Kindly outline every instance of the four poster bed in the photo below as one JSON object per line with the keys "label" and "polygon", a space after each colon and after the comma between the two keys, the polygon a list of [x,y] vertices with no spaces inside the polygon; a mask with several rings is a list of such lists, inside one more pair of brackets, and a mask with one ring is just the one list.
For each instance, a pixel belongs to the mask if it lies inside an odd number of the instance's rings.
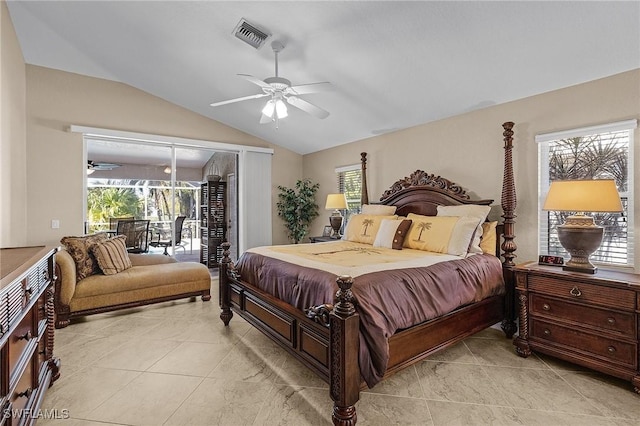
{"label": "four poster bed", "polygon": [[[516,331],[512,269],[515,255],[514,224],[516,201],[511,154],[514,122],[503,123],[504,149],[504,171],[502,191],[503,223],[497,226],[495,252],[462,257],[438,254],[436,260],[423,260],[418,250],[382,248],[346,241],[298,245],[307,259],[294,266],[293,246],[278,246],[248,250],[234,266],[229,257],[229,243],[223,243],[224,254],[219,273],[221,320],[228,326],[234,311],[276,342],[330,384],[330,395],[334,403],[332,418],[336,425],[354,425],[357,419],[355,407],[361,387],[369,386],[428,356],[500,321],[507,337],[511,338]],[[398,216],[419,215],[432,217],[440,214],[438,206],[490,205],[494,200],[472,200],[459,186],[444,178],[417,171],[409,177],[398,181],[379,199],[382,206],[395,206]],[[368,204],[366,184],[366,153],[362,153],[363,204]],[[367,265],[354,267],[349,259],[354,252],[356,257],[369,259]]]}

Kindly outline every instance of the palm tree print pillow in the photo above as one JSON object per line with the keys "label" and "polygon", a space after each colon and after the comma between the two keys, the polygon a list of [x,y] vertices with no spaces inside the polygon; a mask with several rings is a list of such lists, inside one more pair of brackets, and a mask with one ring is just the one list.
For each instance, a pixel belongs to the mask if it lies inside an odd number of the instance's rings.
{"label": "palm tree print pillow", "polygon": [[460,256],[466,256],[473,238],[475,234],[478,222],[476,218],[463,216],[462,217],[450,216],[426,216],[413,214],[409,214],[407,218],[412,220],[412,224],[404,241],[404,246],[408,248],[426,251],[449,254]]}
{"label": "palm tree print pillow", "polygon": [[345,229],[345,240],[355,242],[369,244],[373,244],[383,219],[397,219],[397,215],[386,216],[380,215],[374,215],[356,214],[351,217]]}

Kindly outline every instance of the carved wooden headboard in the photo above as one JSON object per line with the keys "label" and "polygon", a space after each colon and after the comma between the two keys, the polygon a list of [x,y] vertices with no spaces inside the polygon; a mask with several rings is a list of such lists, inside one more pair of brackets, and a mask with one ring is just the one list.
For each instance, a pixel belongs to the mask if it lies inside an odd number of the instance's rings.
{"label": "carved wooden headboard", "polygon": [[[469,204],[490,205],[494,200],[471,200],[467,193],[458,185],[447,179],[418,170],[409,176],[395,182],[389,189],[385,191],[380,199],[381,204],[397,206],[397,214],[405,216],[409,213],[428,215],[437,215],[437,205],[452,205]],[[503,267],[509,269],[516,265],[513,261],[517,247],[514,241],[515,237],[515,221],[516,195],[512,161],[513,139],[513,122],[506,122],[502,124],[504,141],[504,171],[502,183],[501,204],[504,221],[498,225],[497,254],[504,258]],[[362,183],[361,204],[368,204],[368,198],[366,176],[367,152],[361,152]]]}

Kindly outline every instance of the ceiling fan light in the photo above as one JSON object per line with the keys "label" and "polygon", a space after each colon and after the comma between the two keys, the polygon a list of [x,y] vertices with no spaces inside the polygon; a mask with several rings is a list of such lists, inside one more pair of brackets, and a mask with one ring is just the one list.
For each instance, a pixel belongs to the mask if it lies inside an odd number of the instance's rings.
{"label": "ceiling fan light", "polygon": [[284,102],[280,99],[278,99],[275,103],[275,108],[276,114],[279,119],[286,118],[288,115],[287,108]]}
{"label": "ceiling fan light", "polygon": [[262,110],[262,114],[270,118],[272,118],[276,107],[276,102],[275,104],[274,100],[269,100],[266,104],[264,108]]}

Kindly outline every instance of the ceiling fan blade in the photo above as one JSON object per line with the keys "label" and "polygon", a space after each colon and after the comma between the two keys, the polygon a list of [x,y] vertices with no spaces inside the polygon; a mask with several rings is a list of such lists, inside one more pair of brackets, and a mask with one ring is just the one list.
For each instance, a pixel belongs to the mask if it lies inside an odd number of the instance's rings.
{"label": "ceiling fan blade", "polygon": [[329,82],[318,82],[314,83],[292,86],[286,89],[285,92],[295,95],[332,91],[335,87]]}
{"label": "ceiling fan blade", "polygon": [[245,74],[237,74],[238,76],[242,77],[251,82],[265,89],[271,89],[272,87],[267,83],[253,76]]}
{"label": "ceiling fan blade", "polygon": [[210,104],[210,106],[215,107],[228,104],[242,101],[246,100],[255,99],[267,96],[269,96],[268,94],[262,93],[260,94],[253,95],[232,99],[228,100]]}
{"label": "ceiling fan blade", "polygon": [[286,99],[289,104],[304,111],[313,116],[320,119],[324,119],[330,115],[329,112],[306,101],[300,98],[293,96],[288,96]]}

